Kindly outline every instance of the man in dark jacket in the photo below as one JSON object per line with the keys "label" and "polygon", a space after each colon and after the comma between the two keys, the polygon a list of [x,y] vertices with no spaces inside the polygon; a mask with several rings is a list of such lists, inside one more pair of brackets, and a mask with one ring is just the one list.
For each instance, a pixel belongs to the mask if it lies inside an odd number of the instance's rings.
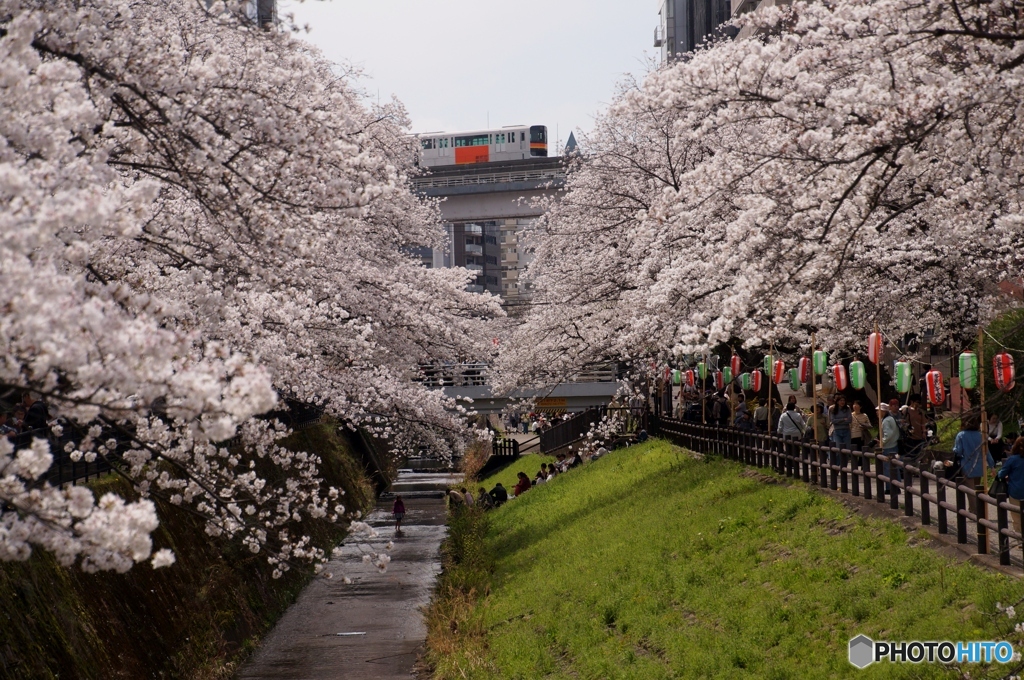
{"label": "man in dark jacket", "polygon": [[506,490],[499,481],[489,493],[491,499],[495,507],[499,506],[508,501],[508,494]]}
{"label": "man in dark jacket", "polygon": [[23,405],[25,409],[25,430],[32,430],[43,429],[47,427],[47,421],[49,417],[47,405],[43,401],[35,399],[31,393],[26,392],[23,396]]}

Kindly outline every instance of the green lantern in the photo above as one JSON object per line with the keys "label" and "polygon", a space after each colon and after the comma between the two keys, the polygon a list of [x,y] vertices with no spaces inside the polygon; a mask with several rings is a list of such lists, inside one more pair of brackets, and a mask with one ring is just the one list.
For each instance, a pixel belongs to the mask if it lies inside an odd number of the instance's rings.
{"label": "green lantern", "polygon": [[970,351],[962,353],[959,357],[959,376],[961,388],[969,389],[976,389],[978,382],[978,362],[977,355],[973,352]]}
{"label": "green lantern", "polygon": [[769,354],[764,356],[763,365],[765,374],[771,377],[774,361],[773,356]]}
{"label": "green lantern", "polygon": [[707,377],[708,368],[706,362],[699,362],[697,365],[697,369],[698,375],[701,380],[705,380]]}
{"label": "green lantern", "polygon": [[731,366],[724,366],[722,369],[723,384],[727,385],[732,382],[733,378]]}
{"label": "green lantern", "polygon": [[789,371],[790,386],[794,391],[798,391],[800,387],[800,377],[798,369],[792,367]]}
{"label": "green lantern", "polygon": [[825,374],[828,366],[828,356],[826,351],[822,350],[817,350],[813,352],[813,366],[815,375],[821,376]]}
{"label": "green lantern", "polygon": [[681,373],[679,370],[673,369],[672,374],[671,380],[673,385],[681,385]]}
{"label": "green lantern", "polygon": [[854,389],[864,389],[866,382],[866,371],[865,364],[861,361],[857,360],[850,363],[848,371],[851,385]]}
{"label": "green lantern", "polygon": [[752,381],[750,373],[743,373],[740,377],[740,384],[742,389],[746,391],[752,390]]}
{"label": "green lantern", "polygon": [[896,384],[897,393],[905,394],[910,391],[912,382],[912,375],[911,364],[908,362],[897,362],[895,366]]}

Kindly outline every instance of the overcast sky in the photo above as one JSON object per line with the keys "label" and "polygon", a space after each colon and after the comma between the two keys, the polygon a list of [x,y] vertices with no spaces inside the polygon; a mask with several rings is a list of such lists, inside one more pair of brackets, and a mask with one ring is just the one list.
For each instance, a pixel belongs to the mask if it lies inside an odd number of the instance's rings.
{"label": "overcast sky", "polygon": [[657,57],[652,38],[658,17],[659,0],[305,0],[279,0],[279,13],[294,13],[298,25],[308,24],[312,31],[304,37],[321,48],[333,62],[350,63],[365,71],[361,88],[383,100],[394,94],[407,106],[415,132],[473,130],[510,125],[547,125],[553,146],[558,131],[563,142],[576,128],[591,129],[595,114],[606,107],[617,83],[627,74],[643,75],[648,58]]}

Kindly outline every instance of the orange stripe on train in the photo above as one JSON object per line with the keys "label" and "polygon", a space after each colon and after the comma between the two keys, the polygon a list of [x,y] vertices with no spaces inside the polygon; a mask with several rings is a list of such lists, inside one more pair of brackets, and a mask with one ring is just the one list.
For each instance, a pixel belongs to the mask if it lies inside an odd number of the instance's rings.
{"label": "orange stripe on train", "polygon": [[489,146],[472,146],[468,147],[459,147],[455,148],[455,160],[456,164],[468,164],[489,162]]}

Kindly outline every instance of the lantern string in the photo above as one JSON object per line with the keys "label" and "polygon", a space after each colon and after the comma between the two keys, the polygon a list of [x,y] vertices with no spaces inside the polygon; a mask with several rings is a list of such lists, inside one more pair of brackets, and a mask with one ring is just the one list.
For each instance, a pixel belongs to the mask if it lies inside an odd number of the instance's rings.
{"label": "lantern string", "polygon": [[1024,353],[1024,350],[1010,347],[1006,345],[997,339],[988,332],[988,330],[985,330],[984,333],[987,337],[998,345],[1002,348],[1009,351],[1018,352]]}

